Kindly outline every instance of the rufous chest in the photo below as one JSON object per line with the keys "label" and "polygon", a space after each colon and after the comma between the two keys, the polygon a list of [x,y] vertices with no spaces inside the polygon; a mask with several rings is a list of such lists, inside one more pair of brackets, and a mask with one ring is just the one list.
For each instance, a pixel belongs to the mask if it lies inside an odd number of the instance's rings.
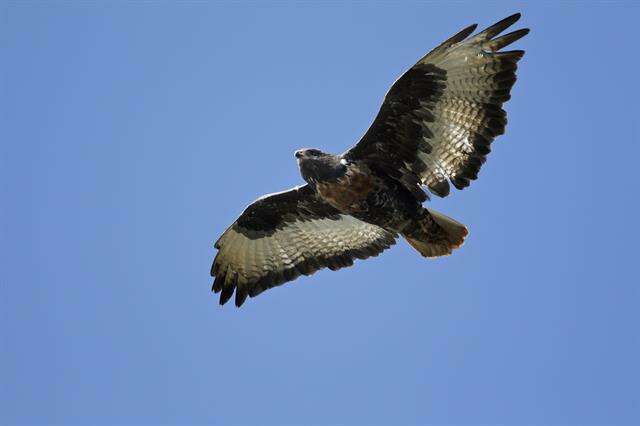
{"label": "rufous chest", "polygon": [[330,181],[318,182],[316,186],[318,193],[324,200],[335,208],[343,212],[348,213],[360,212],[366,209],[366,200],[370,192],[375,188],[376,180],[370,174],[356,168],[350,168],[342,177]]}

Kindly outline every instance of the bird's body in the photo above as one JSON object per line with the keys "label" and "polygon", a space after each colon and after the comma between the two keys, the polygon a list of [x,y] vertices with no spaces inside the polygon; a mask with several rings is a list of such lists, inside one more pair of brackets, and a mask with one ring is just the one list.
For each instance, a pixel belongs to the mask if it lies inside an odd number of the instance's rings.
{"label": "bird's body", "polygon": [[468,39],[475,25],[466,28],[430,52],[396,81],[387,94],[378,116],[357,145],[341,155],[326,154],[317,149],[302,149],[295,153],[305,186],[262,197],[251,204],[214,244],[219,251],[211,270],[214,279],[213,290],[221,293],[219,303],[223,304],[236,292],[236,306],[269,288],[294,279],[301,274],[309,275],[325,266],[333,270],[354,264],[353,260],[375,256],[388,247],[401,235],[424,257],[442,256],[461,246],[468,233],[465,225],[421,205],[429,198],[423,187],[441,198],[449,194],[451,184],[461,190],[475,180],[495,137],[505,131],[506,115],[501,106],[510,96],[510,90],[515,82],[516,63],[524,55],[523,51],[498,51],[503,47],[526,35],[528,30],[519,30],[500,37],[495,37],[520,17],[516,13]]}
{"label": "bird's body", "polygon": [[407,222],[417,215],[422,208],[420,203],[405,189],[398,182],[382,173],[377,173],[364,162],[357,161],[349,162],[341,156],[322,153],[318,150],[303,150],[296,153],[303,179],[313,188],[318,197],[341,213],[350,215],[365,222],[370,223],[395,232],[401,232]]}

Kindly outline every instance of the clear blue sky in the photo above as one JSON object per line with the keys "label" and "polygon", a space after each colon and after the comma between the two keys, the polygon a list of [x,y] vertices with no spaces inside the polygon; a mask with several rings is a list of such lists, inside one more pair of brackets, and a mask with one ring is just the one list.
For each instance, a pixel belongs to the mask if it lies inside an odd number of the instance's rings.
{"label": "clear blue sky", "polygon": [[[640,286],[638,278],[638,86],[638,3],[533,5],[521,3],[419,3],[363,5],[247,5],[211,3],[4,2],[2,7],[2,174],[0,422],[6,424],[427,425],[640,425]],[[338,272],[323,271],[249,300],[242,309],[218,306],[210,290],[209,269],[217,236],[255,197],[301,183],[292,151],[308,145],[339,153],[356,141],[372,120],[390,83],[420,56],[464,26],[477,21],[483,27],[519,10],[524,14],[519,26],[533,29],[517,46],[527,50],[508,109],[510,124],[473,186],[431,204],[469,226],[467,245],[448,258],[426,261],[403,242],[377,258]]]}

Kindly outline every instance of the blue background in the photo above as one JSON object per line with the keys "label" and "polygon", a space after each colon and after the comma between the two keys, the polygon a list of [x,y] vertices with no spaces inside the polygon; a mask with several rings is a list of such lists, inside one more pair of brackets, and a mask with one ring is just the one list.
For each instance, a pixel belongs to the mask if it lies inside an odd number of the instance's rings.
{"label": "blue background", "polygon": [[[2,322],[0,424],[212,424],[231,425],[374,424],[529,425],[640,424],[640,293],[638,279],[638,20],[638,3],[567,3],[536,6],[519,3],[418,3],[365,5],[176,3],[12,2],[2,5]],[[356,142],[371,122],[387,89],[399,74],[434,46],[471,22],[486,26],[518,10],[524,15],[517,27],[531,27],[533,32],[515,46],[527,50],[508,109],[510,122],[475,184],[430,205],[468,225],[471,233],[465,246],[451,257],[425,261],[403,242],[379,257],[338,272],[323,271],[249,300],[242,309],[217,306],[208,275],[216,238],[253,198],[301,183],[292,151],[305,145],[339,153]]]}

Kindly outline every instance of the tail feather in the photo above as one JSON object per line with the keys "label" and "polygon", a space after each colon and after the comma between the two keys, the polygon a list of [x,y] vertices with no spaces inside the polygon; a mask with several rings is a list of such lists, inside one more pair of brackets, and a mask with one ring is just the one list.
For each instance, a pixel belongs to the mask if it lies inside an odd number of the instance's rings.
{"label": "tail feather", "polygon": [[403,233],[408,243],[425,257],[436,257],[451,254],[453,250],[462,246],[465,238],[468,234],[467,228],[463,225],[455,220],[435,211],[425,209],[423,216],[408,226]]}

